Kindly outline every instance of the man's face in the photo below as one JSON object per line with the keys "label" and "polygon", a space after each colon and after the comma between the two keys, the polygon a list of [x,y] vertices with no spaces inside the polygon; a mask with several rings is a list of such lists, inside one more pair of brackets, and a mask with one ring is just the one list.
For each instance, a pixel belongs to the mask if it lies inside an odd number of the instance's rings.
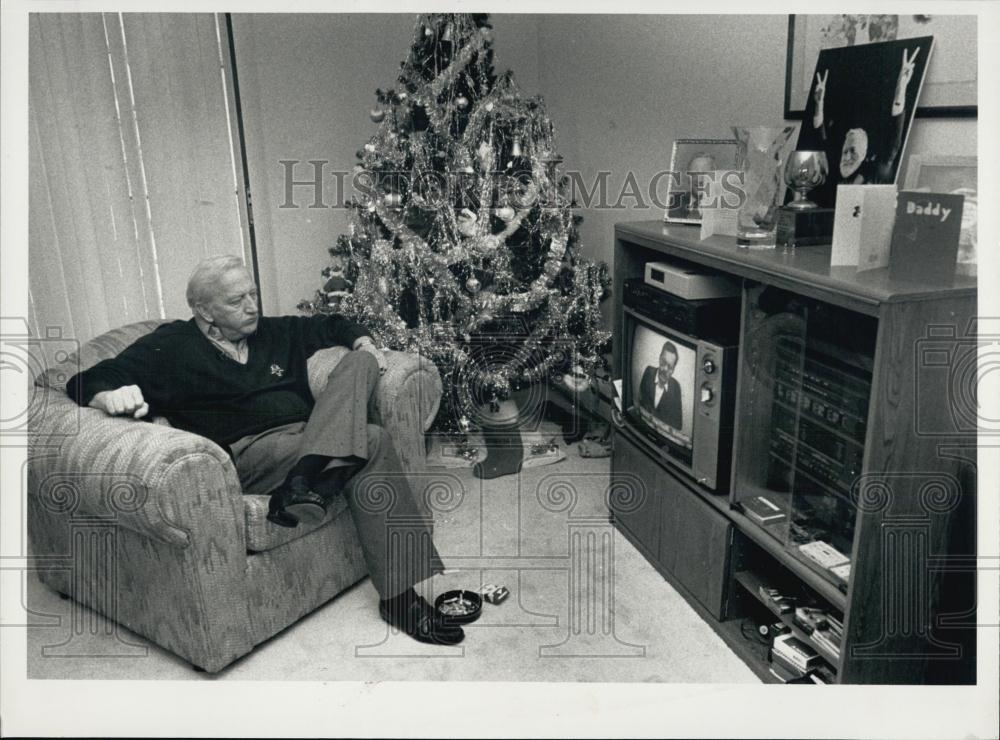
{"label": "man's face", "polygon": [[701,155],[693,158],[690,162],[688,168],[688,173],[701,173],[703,174],[689,174],[689,187],[691,207],[699,207],[703,205],[703,201],[708,198],[708,193],[704,190],[707,176],[703,173],[708,173],[716,169],[714,158],[707,155]]}
{"label": "man's face", "polygon": [[842,177],[847,178],[856,172],[867,154],[867,135],[863,129],[851,129],[846,134],[840,161],[840,172]]}
{"label": "man's face", "polygon": [[245,269],[238,268],[229,271],[223,275],[218,284],[218,291],[208,303],[201,305],[203,318],[209,318],[220,330],[225,337],[231,341],[237,341],[255,333],[258,324],[257,289],[251,277]]}
{"label": "man's face", "polygon": [[668,349],[663,349],[660,354],[659,358],[658,381],[664,385],[670,379],[677,363],[677,355],[673,353]]}

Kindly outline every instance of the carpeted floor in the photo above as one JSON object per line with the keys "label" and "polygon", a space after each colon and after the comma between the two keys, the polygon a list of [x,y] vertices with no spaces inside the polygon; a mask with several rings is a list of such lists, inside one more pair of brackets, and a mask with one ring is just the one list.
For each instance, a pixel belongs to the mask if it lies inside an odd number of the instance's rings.
{"label": "carpeted floor", "polygon": [[237,679],[391,681],[400,680],[679,682],[757,683],[756,677],[608,521],[604,500],[610,459],[584,459],[568,446],[565,461],[488,481],[476,480],[470,470],[452,470],[463,490],[436,519],[436,543],[449,570],[428,587],[436,593],[455,587],[475,588],[484,583],[506,584],[512,596],[500,606],[485,604],[482,619],[467,627],[466,642],[454,648],[431,648],[389,631],[377,614],[376,593],[367,579],[257,648],[216,676],[194,672],[187,663],[89,611],[80,634],[71,635],[69,604],[28,575],[26,602],[33,616],[28,631],[28,674],[29,678],[221,680]]}

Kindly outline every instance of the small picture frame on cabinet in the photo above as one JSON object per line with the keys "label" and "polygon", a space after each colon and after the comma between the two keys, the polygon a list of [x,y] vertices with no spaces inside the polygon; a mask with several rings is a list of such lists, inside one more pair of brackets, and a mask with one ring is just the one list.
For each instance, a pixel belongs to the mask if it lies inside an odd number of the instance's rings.
{"label": "small picture frame on cabinet", "polygon": [[739,169],[740,149],[737,140],[711,139],[678,139],[673,142],[667,197],[667,207],[664,220],[670,223],[701,224],[702,220],[702,208],[713,207],[710,201],[710,183],[714,173],[718,171],[735,171]]}

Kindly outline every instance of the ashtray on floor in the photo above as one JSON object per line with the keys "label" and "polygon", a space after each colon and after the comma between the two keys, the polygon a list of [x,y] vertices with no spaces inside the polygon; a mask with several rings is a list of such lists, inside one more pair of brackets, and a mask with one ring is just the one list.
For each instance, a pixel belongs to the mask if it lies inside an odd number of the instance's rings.
{"label": "ashtray on floor", "polygon": [[479,618],[482,606],[482,599],[480,595],[474,592],[466,590],[452,590],[440,594],[435,601],[435,608],[450,624],[469,624]]}

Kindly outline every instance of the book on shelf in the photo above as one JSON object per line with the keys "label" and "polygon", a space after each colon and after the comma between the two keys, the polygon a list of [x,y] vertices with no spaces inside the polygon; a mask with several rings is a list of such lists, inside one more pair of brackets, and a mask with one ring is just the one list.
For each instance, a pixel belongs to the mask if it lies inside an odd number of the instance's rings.
{"label": "book on shelf", "polygon": [[787,515],[783,509],[764,496],[758,495],[742,499],[739,502],[743,512],[746,516],[759,524],[767,524],[785,519]]}

